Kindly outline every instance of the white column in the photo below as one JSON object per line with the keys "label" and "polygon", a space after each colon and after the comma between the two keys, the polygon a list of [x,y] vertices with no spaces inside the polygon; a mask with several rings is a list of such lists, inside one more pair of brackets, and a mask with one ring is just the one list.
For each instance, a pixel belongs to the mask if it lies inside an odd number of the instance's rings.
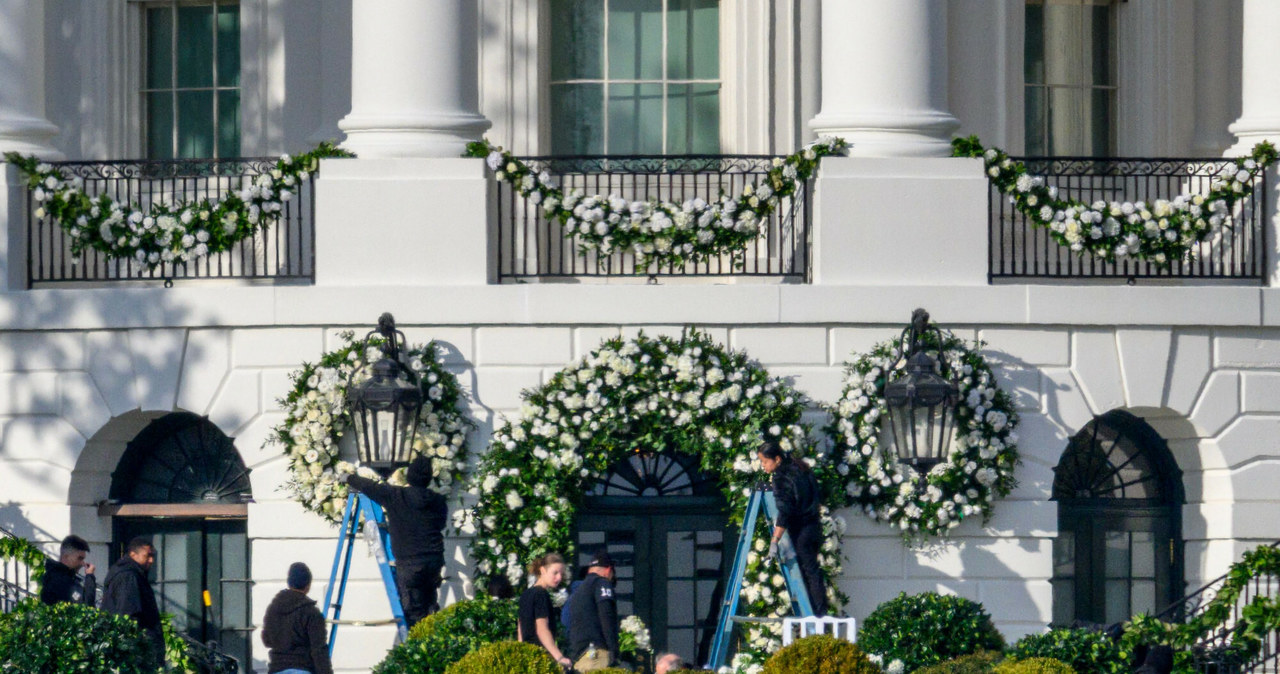
{"label": "white column", "polygon": [[811,123],[814,133],[840,136],[850,142],[853,156],[904,157],[949,156],[951,133],[959,127],[959,122],[947,109],[947,25],[945,0],[822,0],[822,23],[821,108]]}
{"label": "white column", "polygon": [[1280,3],[1275,0],[1244,0],[1241,82],[1242,97],[1241,117],[1228,128],[1236,137],[1236,144],[1224,153],[1228,157],[1247,155],[1257,142],[1267,140],[1280,144],[1280,71],[1275,67],[1280,61],[1280,40],[1275,39],[1280,33]]}
{"label": "white column", "polygon": [[36,154],[47,159],[63,159],[62,155],[47,142],[58,133],[58,128],[45,118],[44,85],[44,2],[27,0],[0,0],[0,152],[15,151],[26,154]]}
{"label": "white column", "polygon": [[478,139],[491,123],[478,112],[478,0],[352,0],[352,70],[351,111],[338,125],[348,136],[343,146],[362,157],[460,157],[467,142]]}

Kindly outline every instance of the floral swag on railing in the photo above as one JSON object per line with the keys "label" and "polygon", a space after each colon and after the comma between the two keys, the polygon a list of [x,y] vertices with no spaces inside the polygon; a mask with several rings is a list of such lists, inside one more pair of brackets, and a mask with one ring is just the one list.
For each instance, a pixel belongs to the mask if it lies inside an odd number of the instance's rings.
{"label": "floral swag on railing", "polygon": [[745,187],[739,196],[722,195],[713,203],[696,197],[679,204],[665,201],[629,201],[615,195],[583,195],[580,190],[565,191],[554,184],[550,173],[536,171],[522,160],[485,140],[468,144],[467,156],[484,158],[498,180],[510,183],[520,195],[541,208],[548,220],[560,221],[567,235],[576,236],[582,255],[594,252],[609,255],[616,251],[632,251],[642,267],[654,264],[684,265],[738,252],[761,235],[762,225],[786,197],[793,196],[816,171],[822,157],[842,153],[848,144],[841,138],[824,137],[785,157],[775,157],[765,180]]}
{"label": "floral swag on railing", "polygon": [[1043,177],[1030,175],[1025,165],[1012,159],[1002,150],[984,148],[975,135],[952,140],[954,157],[983,158],[987,175],[995,187],[1010,198],[1017,210],[1037,225],[1046,228],[1057,243],[1078,253],[1088,252],[1110,262],[1124,257],[1148,261],[1162,268],[1196,254],[1195,244],[1204,241],[1230,220],[1233,206],[1249,194],[1248,185],[1277,159],[1277,149],[1270,143],[1264,141],[1255,146],[1250,156],[1236,161],[1225,160],[1213,180],[1208,194],[1180,195],[1171,200],[1157,199],[1154,203],[1098,200],[1090,204],[1058,197],[1057,187],[1047,185]]}
{"label": "floral swag on railing", "polygon": [[241,241],[278,222],[284,205],[317,168],[320,158],[351,157],[350,153],[326,142],[308,152],[294,156],[282,155],[271,173],[258,175],[249,187],[196,201],[156,202],[145,212],[138,203],[121,204],[104,193],[93,197],[84,192],[84,180],[78,176],[69,178],[58,166],[43,162],[38,157],[9,152],[4,157],[25,174],[37,207],[34,214],[37,219],[50,218],[71,237],[71,253],[78,255],[86,248],[103,252],[109,259],[131,259],[148,271],[164,263],[187,262],[229,250]]}

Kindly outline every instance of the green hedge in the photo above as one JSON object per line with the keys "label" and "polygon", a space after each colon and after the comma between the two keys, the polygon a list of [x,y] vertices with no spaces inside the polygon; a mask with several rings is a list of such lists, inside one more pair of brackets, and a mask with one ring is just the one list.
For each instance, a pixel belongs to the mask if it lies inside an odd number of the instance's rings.
{"label": "green hedge", "polygon": [[980,603],[959,597],[927,592],[915,595],[901,594],[877,607],[867,619],[859,633],[859,643],[866,651],[881,655],[886,664],[897,658],[903,662],[906,673],[964,655],[984,650],[1003,650],[1004,639],[994,626],[989,615]]}
{"label": "green hedge", "polygon": [[1081,674],[1120,674],[1127,672],[1128,668],[1119,648],[1111,638],[1099,631],[1084,629],[1058,628],[1047,633],[1027,635],[1014,644],[1008,651],[1010,660],[1023,660],[1033,658],[1052,658],[1062,662]]}
{"label": "green hedge", "polygon": [[421,621],[410,630],[409,639],[392,649],[384,660],[375,667],[374,674],[399,674],[406,671],[415,674],[443,674],[449,666],[465,656],[487,644],[516,639],[517,603],[514,599],[499,600],[483,597],[455,603]]}
{"label": "green hedge", "polygon": [[80,674],[153,674],[154,670],[148,671],[150,652],[142,634],[135,621],[128,617],[106,613],[82,604],[65,603],[46,605],[37,598],[31,598],[20,603],[13,611],[0,615],[0,672],[18,674],[64,674],[71,671]]}
{"label": "green hedge", "polygon": [[993,670],[993,674],[1074,674],[1075,670],[1070,666],[1059,660],[1052,658],[1039,657],[1022,660],[1007,660],[997,665]]}
{"label": "green hedge", "polygon": [[504,641],[486,645],[470,653],[451,665],[445,670],[446,674],[495,674],[500,672],[507,674],[562,674],[562,669],[543,648],[530,644],[512,641]]}
{"label": "green hedge", "polygon": [[880,670],[856,644],[828,635],[815,635],[800,639],[781,649],[766,661],[763,674],[880,674]]}
{"label": "green hedge", "polygon": [[984,651],[962,656],[915,671],[915,674],[989,674],[992,670],[1003,658],[1003,654],[998,651]]}

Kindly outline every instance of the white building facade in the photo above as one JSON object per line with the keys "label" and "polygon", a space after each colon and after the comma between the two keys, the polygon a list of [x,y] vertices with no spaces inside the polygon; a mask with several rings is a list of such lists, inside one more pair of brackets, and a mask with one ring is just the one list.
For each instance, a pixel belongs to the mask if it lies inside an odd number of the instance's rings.
{"label": "white building facade", "polygon": [[[0,149],[99,166],[135,156],[157,161],[95,174],[177,194],[179,181],[158,177],[156,166],[302,151],[337,138],[359,158],[326,160],[288,219],[292,232],[167,282],[87,258],[76,264],[35,220],[21,173],[7,166],[0,215],[0,528],[48,544],[72,532],[91,540],[100,566],[123,537],[142,532],[162,543],[159,581],[171,611],[188,611],[189,628],[245,657],[245,671],[265,671],[265,652],[254,630],[292,561],[307,561],[320,578],[331,564],[337,531],[287,497],[288,460],[269,440],[293,371],[337,345],[341,330],[363,331],[390,310],[413,342],[439,341],[469,395],[477,453],[501,419],[519,414],[521,389],[537,386],[614,335],[671,334],[694,325],[785,377],[819,404],[839,398],[845,361],[898,334],[917,305],[958,335],[986,342],[985,353],[1021,411],[1019,485],[984,526],[969,520],[936,546],[905,548],[895,532],[849,510],[842,586],[858,619],[899,592],[942,591],[982,601],[1007,639],[1079,618],[1106,623],[1164,606],[1222,573],[1244,550],[1280,539],[1275,481],[1280,479],[1280,306],[1274,173],[1261,180],[1237,220],[1240,239],[1214,238],[1203,263],[1170,272],[1092,265],[1030,241],[993,195],[980,160],[949,158],[951,137],[972,134],[1015,155],[1088,158],[1074,185],[1100,199],[1172,197],[1197,187],[1195,168],[1140,186],[1088,171],[1115,157],[1235,157],[1280,134],[1280,77],[1271,66],[1280,11],[1270,0],[431,0],[0,1]],[[607,273],[550,244],[543,228],[478,159],[461,159],[466,142],[484,136],[522,156],[786,155],[821,133],[846,138],[851,156],[826,159],[796,213],[742,270]],[[393,643],[391,627],[344,627],[335,662],[340,671],[368,671]],[[389,614],[372,560],[359,560],[343,617],[385,619]],[[185,499],[145,485],[182,483],[158,465],[178,461],[200,475],[227,470],[235,475]],[[449,601],[474,594],[465,537],[451,537],[445,589]],[[668,575],[637,556],[633,593],[666,595]],[[691,627],[666,644],[694,660],[706,631]],[[1115,470],[1091,475],[1077,457],[1100,450]],[[207,611],[186,599],[214,586],[222,603]],[[695,623],[664,600],[659,621]],[[633,190],[639,171],[618,179]]]}

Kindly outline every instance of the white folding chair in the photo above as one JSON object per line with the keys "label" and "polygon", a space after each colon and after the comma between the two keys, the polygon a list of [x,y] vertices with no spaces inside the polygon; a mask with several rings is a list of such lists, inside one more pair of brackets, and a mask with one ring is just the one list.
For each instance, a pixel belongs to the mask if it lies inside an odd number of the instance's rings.
{"label": "white folding chair", "polygon": [[[826,616],[824,617],[784,617],[783,622],[783,646],[789,645],[794,639],[821,634],[829,634],[837,638],[846,640],[852,643],[856,643],[856,620],[850,617],[844,618]],[[795,636],[798,627],[799,637]]]}

